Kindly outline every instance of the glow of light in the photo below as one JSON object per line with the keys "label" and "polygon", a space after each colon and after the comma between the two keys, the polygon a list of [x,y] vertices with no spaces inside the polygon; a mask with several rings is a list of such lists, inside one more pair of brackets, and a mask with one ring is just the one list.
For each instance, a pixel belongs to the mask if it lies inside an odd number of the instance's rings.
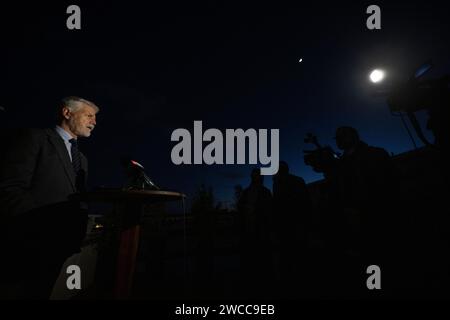
{"label": "glow of light", "polygon": [[370,75],[370,79],[373,83],[377,83],[383,80],[384,76],[384,72],[382,70],[376,69],[372,71]]}

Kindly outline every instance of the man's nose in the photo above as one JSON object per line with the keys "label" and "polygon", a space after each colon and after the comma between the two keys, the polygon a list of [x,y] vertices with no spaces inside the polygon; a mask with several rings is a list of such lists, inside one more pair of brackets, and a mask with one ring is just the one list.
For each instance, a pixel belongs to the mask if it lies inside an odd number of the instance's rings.
{"label": "man's nose", "polygon": [[96,120],[94,117],[91,121],[91,124],[96,125]]}

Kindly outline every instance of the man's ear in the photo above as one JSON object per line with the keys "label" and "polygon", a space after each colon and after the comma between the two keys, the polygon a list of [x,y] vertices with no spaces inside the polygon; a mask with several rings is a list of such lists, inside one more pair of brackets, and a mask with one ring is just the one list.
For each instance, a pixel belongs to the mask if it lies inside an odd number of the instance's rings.
{"label": "man's ear", "polygon": [[63,107],[61,113],[62,111],[62,114],[63,118],[68,120],[69,118],[70,120],[71,110],[70,112],[69,108],[65,107]]}

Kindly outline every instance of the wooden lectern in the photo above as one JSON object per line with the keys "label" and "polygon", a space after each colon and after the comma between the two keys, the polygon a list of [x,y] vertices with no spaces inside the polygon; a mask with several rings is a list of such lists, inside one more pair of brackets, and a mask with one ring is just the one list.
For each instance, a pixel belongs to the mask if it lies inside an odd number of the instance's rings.
{"label": "wooden lectern", "polygon": [[75,200],[85,202],[95,202],[108,203],[113,205],[113,226],[116,231],[117,248],[114,248],[116,258],[114,275],[114,297],[120,299],[125,299],[130,296],[133,280],[133,276],[139,243],[140,229],[140,222],[142,215],[144,205],[180,200],[184,201],[185,195],[177,192],[156,190],[140,190],[102,189],[100,190],[79,194],[74,197]]}

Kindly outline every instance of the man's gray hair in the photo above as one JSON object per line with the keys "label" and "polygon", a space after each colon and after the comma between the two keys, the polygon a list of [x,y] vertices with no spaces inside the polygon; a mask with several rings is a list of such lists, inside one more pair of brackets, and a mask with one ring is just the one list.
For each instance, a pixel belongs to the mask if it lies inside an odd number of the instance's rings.
{"label": "man's gray hair", "polygon": [[58,105],[57,114],[57,122],[60,123],[63,119],[62,108],[67,107],[71,112],[75,112],[79,110],[82,106],[84,104],[88,105],[95,109],[96,113],[99,112],[99,107],[97,106],[92,102],[82,98],[75,96],[70,96],[62,99],[59,106]]}
{"label": "man's gray hair", "polygon": [[79,110],[81,108],[82,104],[85,104],[90,106],[95,109],[96,112],[99,112],[99,107],[92,102],[82,98],[75,96],[70,96],[62,99],[60,109],[64,108],[62,107],[67,107],[70,111],[75,112]]}

